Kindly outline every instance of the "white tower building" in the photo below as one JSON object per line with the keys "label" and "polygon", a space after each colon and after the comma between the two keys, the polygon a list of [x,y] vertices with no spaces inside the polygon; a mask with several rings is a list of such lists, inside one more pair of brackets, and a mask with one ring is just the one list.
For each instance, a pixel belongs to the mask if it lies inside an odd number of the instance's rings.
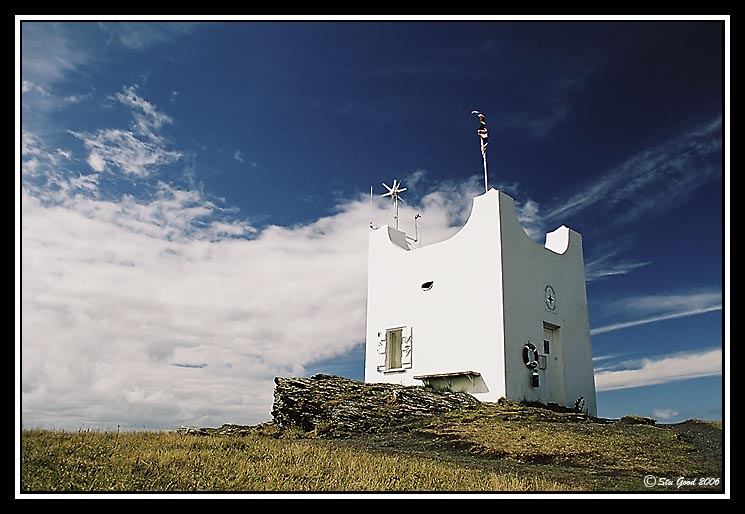
{"label": "white tower building", "polygon": [[597,415],[581,236],[564,225],[546,235],[545,245],[541,246],[528,237],[518,221],[513,199],[500,191],[492,189],[474,199],[470,218],[462,229],[448,240],[420,248],[411,248],[404,232],[386,225],[372,230],[369,239],[369,252],[365,381],[419,385],[425,384],[468,392],[483,401],[495,401],[501,397],[516,401],[537,401],[574,407],[581,397],[589,414]]}

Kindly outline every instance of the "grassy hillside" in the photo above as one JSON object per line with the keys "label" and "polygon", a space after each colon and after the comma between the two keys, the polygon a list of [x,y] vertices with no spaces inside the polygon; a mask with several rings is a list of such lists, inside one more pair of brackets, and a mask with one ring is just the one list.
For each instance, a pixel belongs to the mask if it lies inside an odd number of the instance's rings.
{"label": "grassy hillside", "polygon": [[[293,431],[279,432],[275,426],[267,425],[229,430],[235,435],[185,436],[170,432],[119,433],[24,431],[22,435],[22,491],[576,491],[650,490],[643,485],[644,475],[673,478],[721,477],[721,424],[691,421],[681,425],[657,426],[630,419],[620,423],[505,403],[481,405],[411,422],[377,434],[338,439]],[[687,486],[685,490],[722,490],[721,480],[718,487]],[[656,487],[654,492],[677,491],[676,487]]]}
{"label": "grassy hillside", "polygon": [[506,473],[499,474],[408,454],[384,454],[376,451],[337,445],[321,440],[276,439],[255,434],[246,436],[220,437],[183,436],[173,433],[141,433],[109,434],[89,432],[67,433],[34,430],[24,432],[22,458],[22,491],[39,491],[402,491],[505,490],[560,490],[565,488],[552,481]]}

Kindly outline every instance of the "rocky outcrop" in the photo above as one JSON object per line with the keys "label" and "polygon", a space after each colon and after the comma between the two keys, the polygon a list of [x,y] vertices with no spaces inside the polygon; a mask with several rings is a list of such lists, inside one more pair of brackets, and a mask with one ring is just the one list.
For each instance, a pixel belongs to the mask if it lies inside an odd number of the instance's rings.
{"label": "rocky outcrop", "polygon": [[175,431],[182,435],[211,436],[244,436],[252,434],[264,434],[273,432],[273,422],[261,423],[263,424],[246,426],[245,425],[225,424],[218,428],[190,426],[181,426]]}
{"label": "rocky outcrop", "polygon": [[281,429],[293,428],[327,437],[338,437],[363,433],[378,432],[422,416],[437,414],[465,407],[477,406],[481,403],[468,393],[450,392],[441,392],[421,386],[406,386],[391,384],[368,384],[340,377],[319,374],[309,378],[275,378],[274,403],[272,413],[275,424]]}
{"label": "rocky outcrop", "polygon": [[638,425],[656,425],[656,419],[652,418],[635,415],[628,415],[621,417],[618,421],[619,424]]}

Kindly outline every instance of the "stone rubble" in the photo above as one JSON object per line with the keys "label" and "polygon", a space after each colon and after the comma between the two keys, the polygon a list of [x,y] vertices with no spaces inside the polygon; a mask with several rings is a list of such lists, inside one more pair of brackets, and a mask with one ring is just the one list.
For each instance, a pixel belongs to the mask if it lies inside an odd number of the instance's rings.
{"label": "stone rubble", "polygon": [[335,437],[372,432],[377,432],[422,416],[438,414],[466,407],[477,406],[481,403],[469,394],[460,392],[438,391],[422,386],[405,386],[393,384],[368,384],[337,376],[320,374],[307,378],[290,378],[276,377],[272,415],[275,423],[281,430],[292,428],[326,437]]}

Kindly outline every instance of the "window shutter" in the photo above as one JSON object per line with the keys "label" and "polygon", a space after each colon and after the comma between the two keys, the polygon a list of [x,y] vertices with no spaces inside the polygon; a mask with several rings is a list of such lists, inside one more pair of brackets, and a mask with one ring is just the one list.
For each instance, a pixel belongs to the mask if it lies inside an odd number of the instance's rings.
{"label": "window shutter", "polygon": [[381,371],[385,370],[386,360],[386,333],[386,331],[378,332],[378,343],[376,351],[377,357],[377,371]]}
{"label": "window shutter", "polygon": [[402,353],[401,364],[404,369],[412,368],[412,360],[413,338],[413,327],[408,327],[403,330],[402,345]]}

